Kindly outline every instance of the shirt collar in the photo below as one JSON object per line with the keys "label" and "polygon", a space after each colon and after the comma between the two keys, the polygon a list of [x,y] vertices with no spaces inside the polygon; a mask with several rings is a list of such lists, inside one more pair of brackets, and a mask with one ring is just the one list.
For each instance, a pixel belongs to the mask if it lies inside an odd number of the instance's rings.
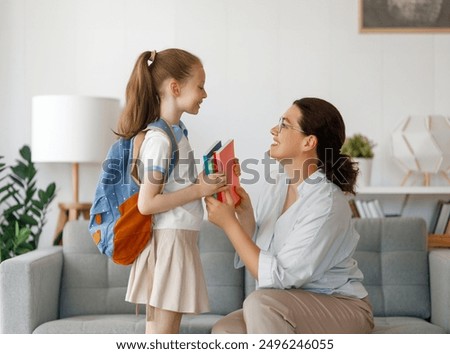
{"label": "shirt collar", "polygon": [[299,195],[303,192],[307,191],[311,188],[319,183],[323,183],[325,181],[326,183],[326,177],[325,173],[321,170],[319,169],[313,173],[306,179],[301,183],[299,185],[297,188]]}

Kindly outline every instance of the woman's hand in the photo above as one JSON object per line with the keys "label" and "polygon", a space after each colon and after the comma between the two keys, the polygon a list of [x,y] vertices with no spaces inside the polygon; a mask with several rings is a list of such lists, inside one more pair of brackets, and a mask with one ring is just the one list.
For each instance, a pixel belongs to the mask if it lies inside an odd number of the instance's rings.
{"label": "woman's hand", "polygon": [[236,217],[234,203],[231,196],[230,192],[228,190],[224,193],[227,201],[221,202],[211,196],[205,198],[206,209],[208,213],[208,220],[216,225],[221,228],[225,230],[226,227],[238,222]]}
{"label": "woman's hand", "polygon": [[242,216],[246,216],[250,214],[253,215],[253,210],[250,198],[247,192],[241,187],[237,187],[236,189],[235,187],[235,191],[240,197],[241,198],[239,203],[236,207],[236,214],[237,212],[239,218]]}
{"label": "woman's hand", "polygon": [[256,223],[255,220],[253,209],[250,198],[246,191],[241,187],[234,189],[241,199],[239,203],[236,207],[236,211],[239,221],[246,232],[251,236],[254,232]]}
{"label": "woman's hand", "polygon": [[254,277],[258,280],[258,269],[260,249],[253,241],[251,237],[253,233],[249,234],[245,229],[245,226],[240,223],[236,216],[236,212],[230,192],[226,190],[225,194],[226,198],[226,202],[221,202],[212,197],[206,197],[205,199],[208,218],[214,224],[223,229],[236,251],[247,268]]}
{"label": "woman's hand", "polygon": [[239,165],[239,160],[240,159],[236,158],[234,160],[233,172],[236,176],[240,177],[241,173],[240,164]]}

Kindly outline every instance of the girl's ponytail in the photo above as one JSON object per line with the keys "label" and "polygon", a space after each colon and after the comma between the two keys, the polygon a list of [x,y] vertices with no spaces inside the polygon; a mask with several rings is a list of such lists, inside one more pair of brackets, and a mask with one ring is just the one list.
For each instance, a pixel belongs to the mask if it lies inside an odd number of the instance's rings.
{"label": "girl's ponytail", "polygon": [[146,51],[139,56],[130,77],[126,90],[126,101],[124,109],[118,123],[118,130],[117,135],[127,138],[131,138],[144,129],[147,125],[160,117],[160,92],[162,83],[167,79],[172,78],[180,82],[182,82],[190,76],[194,65],[201,65],[200,59],[196,56],[182,49],[170,48],[157,53],[156,51]]}
{"label": "girl's ponytail", "polygon": [[130,138],[134,136],[148,125],[159,117],[159,101],[157,91],[152,79],[151,70],[152,63],[149,59],[153,58],[155,63],[157,57],[152,58],[152,52],[146,51],[139,56],[134,67],[126,88],[126,101],[125,106],[118,123],[118,135],[125,138]]}

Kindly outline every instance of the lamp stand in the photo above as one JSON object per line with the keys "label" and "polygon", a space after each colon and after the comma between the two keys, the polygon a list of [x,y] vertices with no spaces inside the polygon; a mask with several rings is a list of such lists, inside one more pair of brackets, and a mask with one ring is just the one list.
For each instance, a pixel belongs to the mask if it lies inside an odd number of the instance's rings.
{"label": "lamp stand", "polygon": [[55,245],[62,245],[62,232],[66,223],[73,220],[78,220],[82,215],[84,219],[89,220],[90,213],[91,203],[79,203],[79,163],[72,163],[72,177],[73,197],[74,201],[71,203],[60,203],[58,204],[60,211],[54,236],[53,243]]}
{"label": "lamp stand", "polygon": [[73,197],[74,203],[78,203],[79,201],[79,163],[76,163],[76,162],[72,164],[72,179],[73,193]]}

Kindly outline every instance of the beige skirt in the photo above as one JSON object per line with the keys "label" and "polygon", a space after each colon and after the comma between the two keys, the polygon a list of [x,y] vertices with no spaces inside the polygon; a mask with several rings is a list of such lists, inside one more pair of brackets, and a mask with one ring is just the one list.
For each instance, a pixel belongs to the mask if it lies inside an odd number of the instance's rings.
{"label": "beige skirt", "polygon": [[198,238],[198,231],[170,229],[153,230],[153,236],[151,240],[132,265],[129,278],[127,292],[125,300],[134,303],[147,305],[147,320],[152,320],[154,308],[158,308],[183,313],[196,313],[209,312],[209,304],[206,285],[197,242]]}

